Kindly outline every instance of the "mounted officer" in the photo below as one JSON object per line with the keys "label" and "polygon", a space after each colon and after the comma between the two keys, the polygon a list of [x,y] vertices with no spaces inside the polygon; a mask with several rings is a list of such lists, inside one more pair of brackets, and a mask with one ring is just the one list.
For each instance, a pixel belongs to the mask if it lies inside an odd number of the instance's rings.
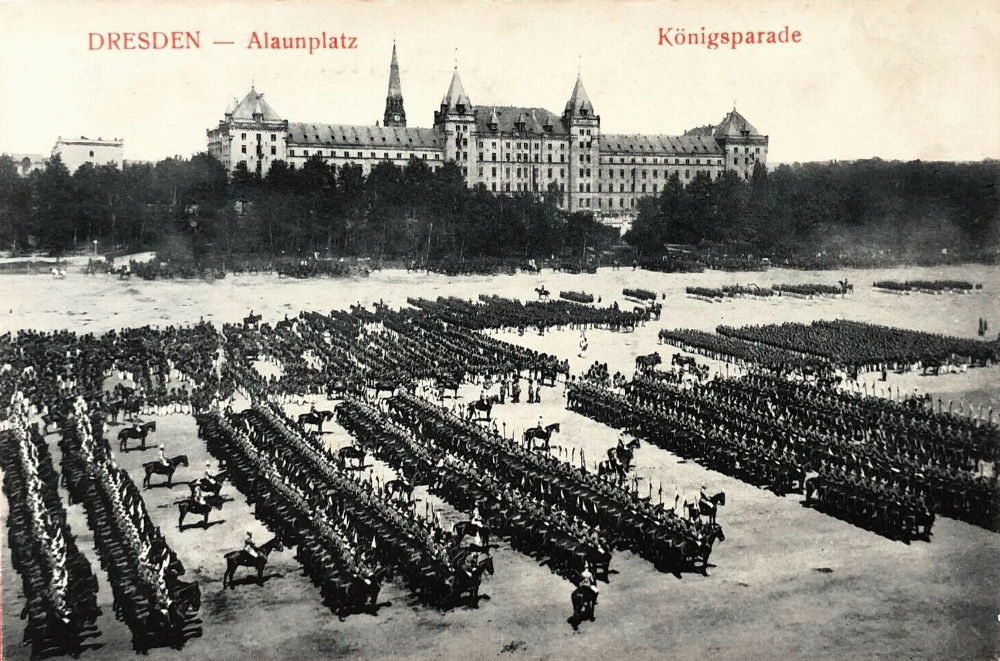
{"label": "mounted officer", "polygon": [[255,544],[252,537],[252,533],[248,531],[245,538],[243,550],[253,559],[257,559],[260,555],[259,549]]}

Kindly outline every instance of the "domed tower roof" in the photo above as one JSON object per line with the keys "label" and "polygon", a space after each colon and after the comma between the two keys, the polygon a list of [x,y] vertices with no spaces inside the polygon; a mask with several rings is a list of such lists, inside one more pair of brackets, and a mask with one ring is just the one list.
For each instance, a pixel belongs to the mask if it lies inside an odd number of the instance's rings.
{"label": "domed tower roof", "polygon": [[745,137],[762,136],[755,127],[746,120],[735,108],[727,114],[722,121],[713,131],[713,136],[717,138],[738,137]]}
{"label": "domed tower roof", "polygon": [[582,77],[579,73],[576,82],[570,98],[567,103],[565,109],[566,116],[581,117],[590,117],[594,116],[594,108],[587,94],[582,81]]}
{"label": "domed tower roof", "polygon": [[456,111],[458,106],[462,106],[465,111],[470,111],[473,107],[461,81],[457,67],[454,71],[448,91],[443,99],[441,105],[451,111]]}

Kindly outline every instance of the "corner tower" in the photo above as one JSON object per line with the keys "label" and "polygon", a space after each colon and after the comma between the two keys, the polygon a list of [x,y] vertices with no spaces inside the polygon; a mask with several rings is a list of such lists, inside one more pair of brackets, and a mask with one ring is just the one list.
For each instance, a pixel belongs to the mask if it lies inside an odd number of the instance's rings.
{"label": "corner tower", "polygon": [[397,56],[396,47],[394,42],[391,57],[389,81],[383,123],[387,127],[406,127],[406,121]]}

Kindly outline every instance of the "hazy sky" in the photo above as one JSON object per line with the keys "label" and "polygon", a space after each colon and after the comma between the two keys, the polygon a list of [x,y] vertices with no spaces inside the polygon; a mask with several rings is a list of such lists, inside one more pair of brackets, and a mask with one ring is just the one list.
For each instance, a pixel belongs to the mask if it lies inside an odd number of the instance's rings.
{"label": "hazy sky", "polygon": [[[205,150],[205,130],[219,122],[230,97],[247,93],[252,80],[279,114],[292,121],[371,124],[382,117],[392,41],[397,38],[406,110],[410,126],[428,126],[450,80],[457,47],[460,73],[473,105],[539,105],[560,114],[572,89],[578,68],[607,133],[679,133],[694,126],[719,122],[733,104],[770,140],[770,162],[880,157],[965,160],[1000,157],[1000,3],[994,0],[821,2],[808,1],[596,2],[547,1],[519,2],[314,2],[246,0],[239,2],[0,2],[0,151],[49,153],[57,136],[124,137],[127,159],[153,159]],[[184,51],[88,51],[88,32],[201,30],[201,49]],[[657,45],[659,27],[691,31],[782,30],[801,31],[800,44],[721,47]],[[284,36],[319,36],[320,31],[357,37],[357,50],[283,51],[246,49],[254,30]],[[235,40],[235,45],[212,45],[213,40]]]}

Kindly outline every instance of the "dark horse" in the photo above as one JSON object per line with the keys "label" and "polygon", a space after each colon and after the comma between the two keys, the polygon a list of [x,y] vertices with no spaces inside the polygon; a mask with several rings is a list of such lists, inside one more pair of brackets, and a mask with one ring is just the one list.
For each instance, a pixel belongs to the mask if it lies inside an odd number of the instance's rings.
{"label": "dark horse", "polygon": [[199,503],[192,499],[183,500],[178,503],[179,511],[179,518],[178,525],[179,529],[183,529],[183,522],[185,517],[189,514],[203,516],[203,527],[208,527],[208,517],[212,509],[222,510],[223,499],[217,495],[210,495],[205,498],[205,503]]}
{"label": "dark horse", "polygon": [[495,395],[472,402],[467,405],[467,411],[469,420],[477,419],[475,416],[476,412],[483,412],[487,421],[491,420],[491,413],[493,405],[499,402],[499,397]]}
{"label": "dark horse", "polygon": [[144,463],[145,476],[143,482],[143,487],[148,488],[151,486],[150,479],[153,474],[167,475],[167,486],[172,486],[172,478],[174,473],[179,465],[188,466],[188,459],[186,455],[179,455],[169,459],[167,467],[158,461]]}
{"label": "dark horse", "polygon": [[658,352],[647,355],[640,355],[635,360],[635,367],[636,371],[649,371],[651,370],[661,363],[661,358]]}
{"label": "dark horse", "polygon": [[255,314],[251,313],[246,317],[243,320],[244,325],[249,326],[255,326],[261,322],[262,318],[262,314]]}
{"label": "dark horse", "polygon": [[579,623],[585,620],[594,621],[595,617],[594,613],[597,601],[597,592],[590,585],[581,585],[573,590],[571,594],[571,601],[573,609],[573,614],[569,621],[575,630]]}
{"label": "dark horse", "polygon": [[320,410],[315,412],[310,412],[304,413],[298,416],[297,421],[300,425],[315,425],[320,433],[322,433],[322,426],[325,421],[332,420],[334,415],[332,411],[326,410]]}
{"label": "dark horse", "polygon": [[199,487],[204,493],[217,496],[221,492],[222,484],[228,477],[227,471],[222,471],[214,476],[212,482],[204,477],[190,482],[189,485],[193,497],[195,489]]}
{"label": "dark horse", "polygon": [[543,428],[537,427],[533,427],[525,430],[523,434],[523,442],[527,443],[532,440],[532,447],[534,447],[534,439],[541,439],[544,443],[544,451],[550,451],[550,440],[553,433],[560,431],[560,423],[553,423]]}
{"label": "dark horse", "polygon": [[466,536],[479,537],[481,545],[470,544],[469,550],[489,554],[491,529],[488,525],[471,521],[461,521],[454,524],[453,531],[459,544]]}
{"label": "dark horse", "polygon": [[550,297],[550,292],[543,286],[535,288],[535,290],[540,300],[547,299]]}
{"label": "dark horse", "polygon": [[364,462],[366,455],[365,450],[351,446],[341,448],[338,452],[338,455],[344,467],[348,467],[347,463],[349,459],[357,462],[354,467],[359,469],[364,467]]}
{"label": "dark horse", "polygon": [[134,427],[127,427],[120,430],[118,434],[119,448],[121,452],[128,452],[127,441],[130,439],[139,439],[141,442],[141,450],[147,450],[146,441],[149,432],[156,432],[156,421],[152,421],[141,424],[137,429]]}
{"label": "dark horse", "polygon": [[725,492],[718,492],[709,498],[707,502],[701,499],[695,506],[694,504],[688,505],[693,512],[697,508],[698,514],[702,516],[707,516],[710,524],[715,524],[717,511],[719,506],[725,506]]}
{"label": "dark horse", "polygon": [[453,603],[458,602],[463,594],[468,593],[473,608],[478,608],[479,594],[479,590],[482,580],[483,573],[488,572],[491,576],[494,572],[494,568],[492,555],[478,562],[476,567],[471,571],[471,576],[467,576],[460,568],[456,570],[452,584],[451,599]]}
{"label": "dark horse", "polygon": [[334,581],[334,591],[339,594],[329,595],[329,588],[323,587],[324,598],[332,597],[331,601],[339,604],[336,610],[338,617],[342,622],[349,615],[356,612],[364,612],[376,614],[378,607],[378,597],[382,582],[391,569],[387,567],[380,567],[366,580],[359,576],[352,576],[346,582]]}
{"label": "dark horse", "polygon": [[612,463],[616,461],[627,471],[631,466],[634,455],[634,451],[640,447],[640,440],[633,438],[623,447],[616,446],[608,449],[607,454]]}
{"label": "dark horse", "polygon": [[398,496],[397,495],[405,497],[406,501],[408,502],[412,501],[414,485],[406,479],[397,479],[386,482],[384,486],[388,497]]}
{"label": "dark horse", "polygon": [[227,587],[234,588],[232,581],[236,569],[241,566],[255,568],[257,572],[257,578],[258,584],[262,583],[264,569],[268,561],[268,557],[272,551],[283,551],[284,547],[277,536],[258,547],[258,554],[255,558],[245,550],[231,551],[224,555],[227,565],[223,578],[223,588]]}

